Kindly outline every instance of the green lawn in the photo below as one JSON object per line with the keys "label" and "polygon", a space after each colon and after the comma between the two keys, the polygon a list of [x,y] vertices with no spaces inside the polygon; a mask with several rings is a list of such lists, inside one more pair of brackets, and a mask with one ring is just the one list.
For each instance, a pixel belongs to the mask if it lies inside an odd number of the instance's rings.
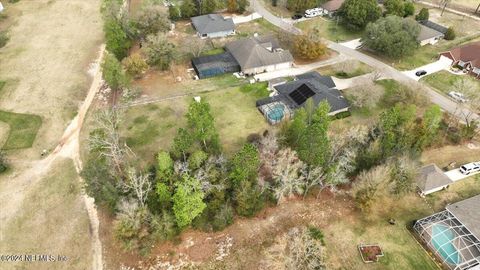
{"label": "green lawn", "polygon": [[202,55],[202,56],[213,55],[219,54],[224,52],[224,49],[222,48],[213,48],[215,49],[211,49],[203,52]]}
{"label": "green lawn", "polygon": [[364,50],[362,51],[400,70],[410,70],[427,64],[433,62],[437,60],[440,52],[443,52],[455,47],[468,43],[478,41],[480,40],[480,35],[463,38],[458,38],[452,41],[443,40],[435,45],[427,45],[417,48],[412,55],[404,57],[400,59],[392,59],[385,56],[381,56]]}
{"label": "green lawn", "polygon": [[435,193],[429,194],[426,198],[429,203],[436,211],[440,211],[444,209],[446,205],[460,201],[480,194],[480,175],[475,175],[463,180],[456,182],[450,186],[447,190],[440,191]]}
{"label": "green lawn", "polygon": [[354,60],[350,61],[347,61],[346,64],[349,64],[356,65],[356,69],[349,71],[341,71],[342,69],[342,63],[328,66],[322,67],[316,70],[320,73],[320,74],[328,76],[332,76],[343,79],[350,78],[366,74],[373,71],[372,68],[365,64],[361,62]]}
{"label": "green lawn", "polygon": [[7,123],[10,127],[10,132],[6,141],[2,148],[6,150],[15,149],[27,148],[31,147],[35,139],[37,133],[42,123],[41,117],[36,115],[15,113],[0,110],[0,121]]}
{"label": "green lawn", "polygon": [[[131,107],[126,111],[124,124],[121,130],[122,135],[131,149],[139,156],[139,160],[152,161],[155,154],[161,149],[168,150],[170,146],[178,128],[185,125],[185,115],[188,105],[192,100],[192,95],[188,97],[162,101],[158,103]],[[240,148],[246,141],[248,135],[254,133],[260,133],[267,129],[268,125],[262,115],[255,107],[255,100],[267,96],[266,83],[257,84],[226,88],[222,90],[199,94],[211,105],[216,127],[226,154],[231,154]]]}
{"label": "green lawn", "polygon": [[317,27],[321,32],[321,37],[335,42],[339,42],[351,40],[356,39],[361,37],[363,33],[362,31],[354,32],[356,31],[351,31],[345,28],[341,23],[337,23],[336,21],[323,18],[324,17],[317,17],[312,19],[301,22],[295,25],[299,28],[305,31],[307,31],[312,28]]}
{"label": "green lawn", "polygon": [[456,75],[451,73],[447,71],[442,71],[423,77],[421,80],[427,83],[427,84],[445,94],[451,91],[457,91],[454,87],[455,82],[464,78],[472,82],[472,85],[476,85],[476,90],[480,92],[480,81],[475,79],[471,76],[465,75]]}

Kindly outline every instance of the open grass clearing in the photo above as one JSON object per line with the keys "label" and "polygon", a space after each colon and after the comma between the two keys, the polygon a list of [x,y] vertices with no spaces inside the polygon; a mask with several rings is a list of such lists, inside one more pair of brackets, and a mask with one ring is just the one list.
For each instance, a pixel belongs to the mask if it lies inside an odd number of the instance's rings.
{"label": "open grass clearing", "polygon": [[[172,142],[178,128],[184,126],[186,122],[185,115],[189,103],[194,99],[190,96],[168,100],[152,104],[131,107],[127,109],[123,128],[121,132],[127,143],[142,160],[151,161],[154,155],[161,149],[168,150]],[[266,84],[248,85],[242,88],[236,87],[231,87],[224,90],[199,94],[211,105],[212,113],[215,119],[215,124],[220,136],[221,142],[227,154],[231,154],[240,148],[246,141],[247,136],[252,133],[259,133],[268,128],[268,124],[255,106],[256,100],[267,95]]]}
{"label": "open grass clearing", "polygon": [[[457,168],[461,165],[475,161],[480,161],[480,151],[477,149],[472,149],[468,147],[467,143],[459,145],[447,145],[439,148],[429,149],[425,150],[422,154],[421,159],[422,163],[427,164],[434,163],[441,168],[446,168],[450,163],[455,163]],[[480,145],[479,142],[474,142],[477,146]],[[443,138],[439,138],[440,141]]]}
{"label": "open grass clearing", "polygon": [[451,204],[480,194],[480,176],[476,175],[456,182],[450,185],[448,189],[433,193],[426,196],[426,199],[429,203],[436,211],[440,211],[444,209],[447,204]]}
{"label": "open grass clearing", "polygon": [[320,74],[328,76],[332,76],[343,79],[351,78],[369,73],[373,71],[371,67],[359,61],[355,60],[348,60],[350,61],[345,61],[337,64],[326,66],[316,69]]}
{"label": "open grass clearing", "polygon": [[2,149],[9,150],[16,149],[27,148],[31,147],[36,137],[37,133],[39,129],[42,124],[42,119],[37,115],[26,114],[22,114],[4,111],[0,110],[0,121],[5,123],[9,125],[10,131],[6,140],[3,145]]}
{"label": "open grass clearing", "polygon": [[320,31],[320,37],[336,42],[341,42],[356,39],[361,37],[363,33],[362,31],[351,31],[344,27],[341,23],[334,20],[328,19],[321,17],[316,17],[314,18],[297,23],[296,26],[304,31],[307,31],[315,27],[317,27]]}
{"label": "open grass clearing", "polygon": [[480,80],[474,78],[474,77],[467,75],[456,75],[451,73],[447,71],[441,71],[436,73],[425,76],[421,80],[425,82],[432,87],[438,90],[444,94],[448,94],[451,91],[459,91],[454,86],[456,81],[460,80],[465,79],[471,82],[474,87],[473,91],[480,91]]}
{"label": "open grass clearing", "polygon": [[416,49],[412,55],[404,57],[400,59],[392,59],[385,56],[382,56],[370,51],[363,49],[362,52],[376,58],[381,61],[394,67],[400,70],[411,70],[435,61],[438,60],[439,53],[443,52],[455,47],[473,42],[480,41],[480,34],[475,34],[475,35],[462,38],[457,38],[451,41],[442,40],[438,43],[434,45],[428,45],[422,46]]}
{"label": "open grass clearing", "polygon": [[2,241],[0,241],[0,253],[5,254],[44,254],[56,256],[60,255],[67,256],[67,262],[32,262],[2,263],[2,269],[90,269],[92,258],[92,253],[88,215],[81,194],[81,189],[76,171],[72,161],[68,159],[55,161],[50,172],[34,186],[30,186],[21,207],[15,218],[1,227]]}
{"label": "open grass clearing", "polygon": [[[60,1],[39,0],[35,1],[20,1],[7,7],[6,12],[11,7],[15,14],[8,13],[8,20],[13,20],[9,30],[10,41],[1,51],[0,80],[7,80],[7,86],[0,95],[0,110],[41,116],[43,121],[32,148],[24,151],[15,152],[15,158],[28,159],[35,156],[43,149],[50,149],[56,146],[67,124],[73,117],[89,86],[90,78],[87,72],[90,64],[96,57],[103,37],[102,22],[100,15],[100,2],[95,0],[75,1]],[[16,81],[13,85],[9,86],[8,81]]]}

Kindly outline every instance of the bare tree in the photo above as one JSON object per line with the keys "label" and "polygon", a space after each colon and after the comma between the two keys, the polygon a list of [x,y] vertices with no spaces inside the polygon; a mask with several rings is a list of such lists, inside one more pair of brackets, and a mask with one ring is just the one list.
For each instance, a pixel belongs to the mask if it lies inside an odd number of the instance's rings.
{"label": "bare tree", "polygon": [[441,15],[442,17],[447,6],[451,1],[452,0],[441,0],[440,2],[440,6],[442,9]]}
{"label": "bare tree", "polygon": [[141,207],[144,207],[146,204],[147,197],[152,189],[152,184],[149,178],[149,174],[137,173],[134,168],[129,168],[127,178],[126,180],[122,182],[122,186],[125,191],[131,191],[133,192]]}
{"label": "bare tree", "polygon": [[120,135],[118,131],[121,120],[121,114],[119,109],[113,108],[99,111],[95,116],[95,124],[97,128],[89,138],[89,149],[95,151],[107,158],[113,170],[114,174],[118,177],[122,177],[124,173],[123,169],[125,164],[127,155],[133,154],[126,144],[121,142]]}
{"label": "bare tree", "polygon": [[356,71],[358,69],[359,63],[358,61],[354,60],[348,60],[341,62],[336,65],[335,66],[335,71],[338,72],[352,73]]}
{"label": "bare tree", "polygon": [[[466,103],[457,102],[456,115],[461,116],[464,123],[468,128],[472,127],[478,123],[478,119],[476,119],[476,114],[480,112],[480,89],[477,84],[468,78],[466,76],[455,81],[453,86],[455,91],[457,91],[465,95],[466,99]],[[474,133],[478,135],[478,131]]]}
{"label": "bare tree", "polygon": [[273,166],[273,178],[275,182],[274,191],[276,198],[279,204],[286,198],[292,197],[296,194],[302,194],[304,189],[305,183],[305,178],[301,172],[304,167],[304,163],[299,159],[295,151],[291,150],[290,148],[286,148],[279,151],[277,157]]}
{"label": "bare tree", "polygon": [[358,206],[362,211],[369,211],[371,207],[379,196],[384,192],[391,189],[388,186],[389,173],[390,171],[388,165],[380,165],[367,171],[361,172],[354,184],[352,188],[352,192],[354,196]]}
{"label": "bare tree", "polygon": [[378,85],[373,82],[373,81],[366,79],[355,86],[351,89],[348,90],[348,93],[351,98],[351,102],[355,107],[360,108],[372,108],[377,105],[384,93],[383,89]]}
{"label": "bare tree", "polygon": [[195,38],[193,39],[192,39],[188,42],[187,43],[185,47],[186,53],[190,53],[193,57],[199,57],[205,50],[207,42],[206,41],[202,39]]}
{"label": "bare tree", "polygon": [[289,270],[297,270],[326,269],[324,261],[325,256],[323,248],[320,241],[313,238],[307,228],[292,228],[287,235],[287,240],[286,253],[284,258],[285,262],[285,268]]}
{"label": "bare tree", "polygon": [[272,178],[272,170],[279,147],[277,137],[273,132],[269,132],[264,136],[263,136],[259,142],[258,146],[259,152],[259,156],[261,163],[259,171],[259,180],[261,185],[263,185],[265,181]]}

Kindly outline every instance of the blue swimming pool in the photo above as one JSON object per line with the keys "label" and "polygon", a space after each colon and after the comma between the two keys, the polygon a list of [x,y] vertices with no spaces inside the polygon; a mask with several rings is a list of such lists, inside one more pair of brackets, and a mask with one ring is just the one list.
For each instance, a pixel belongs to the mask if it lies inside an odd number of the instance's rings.
{"label": "blue swimming pool", "polygon": [[443,257],[446,261],[448,263],[456,265],[460,263],[460,257],[458,252],[452,241],[455,237],[454,231],[448,227],[444,225],[438,224],[432,225],[432,240],[431,240],[433,247],[437,250],[441,257]]}
{"label": "blue swimming pool", "polygon": [[267,115],[268,119],[269,119],[274,122],[278,122],[282,120],[284,116],[284,114],[285,106],[282,104],[277,104],[272,107],[272,108],[268,113]]}

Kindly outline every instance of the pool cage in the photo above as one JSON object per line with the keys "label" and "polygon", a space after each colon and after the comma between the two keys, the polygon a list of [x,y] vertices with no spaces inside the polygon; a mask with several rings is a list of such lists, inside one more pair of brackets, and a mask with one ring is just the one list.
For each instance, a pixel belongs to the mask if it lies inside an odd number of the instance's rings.
{"label": "pool cage", "polygon": [[418,220],[413,227],[415,231],[428,247],[445,266],[452,270],[480,269],[480,242],[448,209],[425,218]]}
{"label": "pool cage", "polygon": [[275,102],[268,103],[258,107],[258,108],[262,113],[270,124],[273,125],[277,124],[284,120],[289,119],[293,117],[294,112],[288,105],[281,101],[273,101]]}

